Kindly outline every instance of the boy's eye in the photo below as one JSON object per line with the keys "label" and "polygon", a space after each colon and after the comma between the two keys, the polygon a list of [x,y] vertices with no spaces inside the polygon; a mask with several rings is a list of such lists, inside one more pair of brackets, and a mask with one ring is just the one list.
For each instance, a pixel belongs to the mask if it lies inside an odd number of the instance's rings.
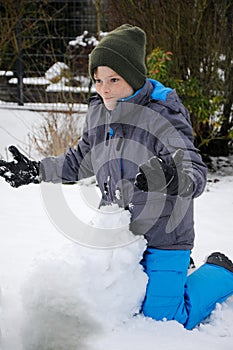
{"label": "boy's eye", "polygon": [[[117,78],[111,78],[110,81],[111,83],[115,83],[119,81],[121,79]],[[100,79],[95,78],[95,83],[97,84],[101,84],[102,82],[102,80]]]}

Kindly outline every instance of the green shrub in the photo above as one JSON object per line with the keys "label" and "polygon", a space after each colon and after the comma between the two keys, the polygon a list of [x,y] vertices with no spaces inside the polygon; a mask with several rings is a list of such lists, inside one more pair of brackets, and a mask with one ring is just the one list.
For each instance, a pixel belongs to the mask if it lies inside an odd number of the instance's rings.
{"label": "green shrub", "polygon": [[224,101],[223,97],[219,95],[215,96],[214,93],[207,95],[203,90],[202,86],[195,77],[189,77],[185,80],[178,79],[169,74],[172,66],[172,52],[167,52],[159,48],[155,48],[147,57],[148,77],[159,81],[167,86],[175,89],[185,106],[189,111],[193,127],[196,146],[201,149],[208,145],[212,140],[221,139],[220,131],[223,120],[222,110]]}

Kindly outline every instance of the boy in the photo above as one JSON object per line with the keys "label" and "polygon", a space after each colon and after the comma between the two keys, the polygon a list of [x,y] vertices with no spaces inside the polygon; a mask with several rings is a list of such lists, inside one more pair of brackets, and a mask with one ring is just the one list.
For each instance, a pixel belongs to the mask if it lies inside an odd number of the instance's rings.
{"label": "boy", "polygon": [[146,295],[142,308],[144,315],[159,320],[176,320],[190,330],[210,314],[217,302],[222,302],[233,293],[233,264],[225,255],[218,253],[211,254],[204,265],[187,278],[187,272],[194,240],[193,207],[193,200],[203,192],[206,182],[207,169],[193,143],[194,139],[189,114],[179,99],[175,91],[154,80],[146,79],[145,55],[146,37],[142,29],[125,24],[106,35],[90,54],[89,65],[90,76],[95,81],[97,95],[91,99],[82,138],[76,148],[68,150],[67,154],[56,157],[49,157],[37,162],[32,162],[22,155],[15,147],[11,146],[10,150],[14,157],[14,162],[0,161],[0,175],[14,187],[29,183],[50,182],[72,182],[95,175],[102,194],[101,205],[115,203],[131,212],[130,230],[135,234],[143,234],[148,243],[142,263],[149,278]]}

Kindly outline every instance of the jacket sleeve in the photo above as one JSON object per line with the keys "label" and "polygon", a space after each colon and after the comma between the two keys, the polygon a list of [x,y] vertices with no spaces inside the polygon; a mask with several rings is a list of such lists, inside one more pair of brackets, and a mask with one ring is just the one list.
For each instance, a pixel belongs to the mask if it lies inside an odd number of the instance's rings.
{"label": "jacket sleeve", "polygon": [[79,142],[76,148],[70,148],[66,154],[55,157],[49,157],[42,159],[40,163],[41,167],[41,177],[42,181],[56,183],[65,183],[74,182],[84,178],[90,177],[94,175],[91,160],[91,148],[89,143],[88,130],[85,124],[83,133],[82,138]]}
{"label": "jacket sleeve", "polygon": [[182,149],[184,152],[184,156],[181,167],[184,174],[187,174],[192,181],[192,197],[194,198],[200,196],[203,192],[205,188],[206,182],[207,172],[207,168],[203,161],[199,152],[191,141],[186,136],[181,134],[179,138],[175,137],[170,137],[167,148],[170,154],[174,154],[178,149]]}
{"label": "jacket sleeve", "polygon": [[184,152],[184,156],[182,164],[183,171],[192,179],[193,185],[192,197],[195,198],[202,194],[205,188],[206,183],[207,171],[207,167],[203,161],[199,151],[194,144],[194,139],[193,130],[188,112],[182,104],[181,102],[179,105],[174,108],[163,108],[168,106],[162,106],[159,112],[167,121],[168,125],[165,132],[161,138],[162,142],[161,143],[160,156],[166,163],[170,163],[172,157],[178,149],[182,149]]}

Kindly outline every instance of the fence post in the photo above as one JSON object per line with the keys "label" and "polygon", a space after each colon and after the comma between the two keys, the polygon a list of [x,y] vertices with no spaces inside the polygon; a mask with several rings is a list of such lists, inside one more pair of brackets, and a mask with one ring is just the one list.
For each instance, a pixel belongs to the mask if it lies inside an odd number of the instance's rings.
{"label": "fence post", "polygon": [[[24,71],[23,62],[22,43],[22,29],[21,16],[20,16],[17,23],[16,28],[16,35],[17,41],[18,53],[16,65],[17,80],[18,78],[17,85],[18,105],[24,105],[24,101],[23,84],[23,79]],[[18,6],[20,9],[21,1],[21,0],[18,0]]]}

